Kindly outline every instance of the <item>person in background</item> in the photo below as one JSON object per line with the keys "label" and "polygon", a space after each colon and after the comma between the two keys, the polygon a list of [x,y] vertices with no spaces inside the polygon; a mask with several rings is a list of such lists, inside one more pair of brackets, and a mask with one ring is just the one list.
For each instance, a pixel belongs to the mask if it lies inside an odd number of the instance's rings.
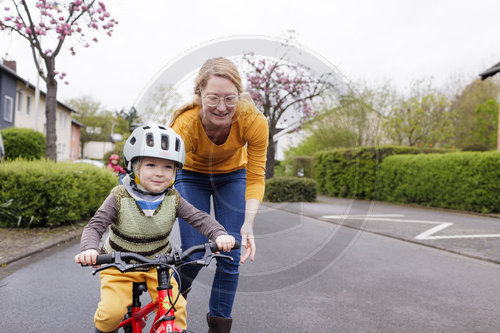
{"label": "person in background", "polygon": [[122,168],[119,164],[119,155],[117,154],[112,154],[111,156],[110,154],[109,160],[107,166],[108,169],[112,171],[116,174],[126,174],[126,172],[123,167]]}
{"label": "person in background", "polygon": [[[209,212],[211,199],[213,199],[215,219],[245,247],[245,253],[241,257],[240,249],[229,251],[234,261],[223,259],[217,260],[217,266],[212,286],[207,319],[210,333],[230,332],[232,324],[231,314],[239,278],[239,264],[244,262],[249,258],[253,262],[256,251],[253,229],[256,215],[264,195],[265,183],[265,165],[269,134],[267,118],[256,107],[249,95],[243,90],[241,77],[235,65],[225,57],[206,60],[195,79],[194,99],[174,112],[170,125],[184,140],[186,147],[186,162],[183,170],[178,170],[176,181],[174,186],[185,199],[199,209]],[[206,238],[184,221],[179,219],[182,249],[205,242]],[[199,272],[199,267],[183,267],[181,274],[183,295],[187,296],[192,282]]]}

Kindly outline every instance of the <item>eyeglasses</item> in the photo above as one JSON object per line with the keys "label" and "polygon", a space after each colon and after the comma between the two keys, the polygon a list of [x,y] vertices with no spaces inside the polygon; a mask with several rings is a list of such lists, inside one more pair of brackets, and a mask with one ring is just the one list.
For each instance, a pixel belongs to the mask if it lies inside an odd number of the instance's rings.
{"label": "eyeglasses", "polygon": [[[219,96],[215,95],[207,95],[203,97],[206,99],[206,104],[210,107],[214,107],[218,106],[221,98]],[[230,95],[223,98],[224,102],[227,107],[234,107],[238,104],[239,99],[237,95]]]}

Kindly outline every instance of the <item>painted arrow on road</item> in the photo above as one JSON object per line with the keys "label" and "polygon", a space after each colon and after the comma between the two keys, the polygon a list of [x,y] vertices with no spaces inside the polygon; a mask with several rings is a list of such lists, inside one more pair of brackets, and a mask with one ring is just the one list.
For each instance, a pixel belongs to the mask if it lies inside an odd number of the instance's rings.
{"label": "painted arrow on road", "polygon": [[329,215],[323,216],[323,218],[330,219],[336,219],[340,220],[345,219],[366,220],[373,221],[384,221],[398,223],[406,223],[429,224],[435,225],[435,226],[413,237],[418,240],[428,240],[451,239],[483,238],[499,238],[500,234],[483,234],[461,235],[446,235],[436,236],[435,234],[455,224],[450,222],[431,221],[421,220],[399,219],[394,217],[404,217],[404,215],[396,214],[383,214],[377,215],[371,214],[369,215]]}

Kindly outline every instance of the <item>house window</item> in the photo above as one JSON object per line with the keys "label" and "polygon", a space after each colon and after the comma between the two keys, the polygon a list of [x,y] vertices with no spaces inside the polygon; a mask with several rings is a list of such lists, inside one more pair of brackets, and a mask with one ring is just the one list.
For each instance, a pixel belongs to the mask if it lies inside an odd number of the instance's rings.
{"label": "house window", "polygon": [[27,116],[30,116],[31,114],[32,101],[32,97],[29,95],[27,95],[26,102],[26,112]]}
{"label": "house window", "polygon": [[4,120],[8,122],[12,122],[13,120],[13,100],[12,98],[8,96],[4,96]]}
{"label": "house window", "polygon": [[16,108],[19,113],[22,111],[23,99],[23,93],[22,91],[18,91],[17,94],[17,101]]}

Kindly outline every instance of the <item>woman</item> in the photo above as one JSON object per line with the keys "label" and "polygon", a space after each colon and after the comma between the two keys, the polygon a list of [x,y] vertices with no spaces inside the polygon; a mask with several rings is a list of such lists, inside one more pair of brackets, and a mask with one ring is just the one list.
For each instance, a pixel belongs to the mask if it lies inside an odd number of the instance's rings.
{"label": "woman", "polygon": [[[201,68],[195,81],[193,101],[174,112],[170,126],[184,139],[186,150],[186,161],[184,169],[178,171],[175,187],[185,199],[199,209],[210,212],[210,198],[213,197],[215,219],[224,226],[230,235],[234,236],[246,250],[240,259],[240,250],[232,250],[230,254],[234,261],[219,259],[212,287],[207,320],[210,332],[229,332],[232,324],[231,313],[239,277],[238,266],[249,258],[253,262],[256,250],[253,232],[254,221],[264,194],[266,153],[269,138],[267,119],[255,106],[249,95],[243,92],[241,78],[235,64],[224,58],[216,58],[207,60]],[[207,241],[201,234],[181,219],[179,223],[183,249]],[[200,269],[194,266],[183,267],[181,292],[187,296],[192,282]]]}

